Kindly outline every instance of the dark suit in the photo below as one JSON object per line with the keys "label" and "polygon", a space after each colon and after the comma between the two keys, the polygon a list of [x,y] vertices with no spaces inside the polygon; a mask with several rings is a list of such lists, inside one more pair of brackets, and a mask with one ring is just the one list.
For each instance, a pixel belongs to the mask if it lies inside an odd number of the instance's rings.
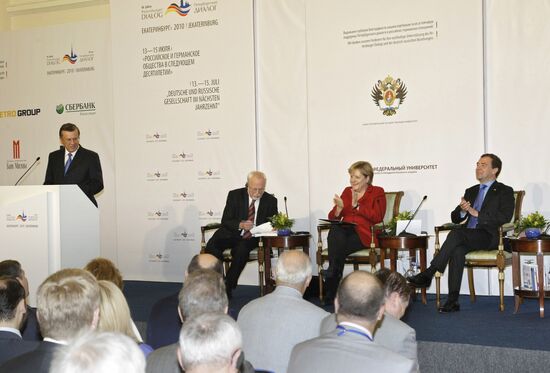
{"label": "dark suit", "polygon": [[0,366],[0,373],[11,373],[15,372],[24,373],[48,373],[56,349],[63,346],[57,343],[42,341],[44,342],[39,343],[37,348],[30,352],[21,355],[7,362]]}
{"label": "dark suit", "polygon": [[45,178],[44,185],[77,184],[80,188],[97,207],[97,204],[94,195],[103,190],[103,183],[101,166],[98,154],[79,145],[79,147],[65,176],[64,174],[65,158],[65,148],[50,153]]}
{"label": "dark suit", "polygon": [[[468,252],[485,248],[489,250],[494,249],[498,246],[499,236],[498,230],[501,225],[511,221],[515,205],[513,188],[496,181],[488,189],[478,214],[478,223],[475,229],[465,228],[452,230],[443,244],[439,253],[430,264],[441,273],[449,263],[449,299],[457,300],[460,289],[465,261],[465,256]],[[467,214],[462,218],[461,209],[458,205],[451,213],[452,223],[461,223],[465,221],[464,228],[471,216]],[[464,198],[473,206],[480,188],[479,184],[469,188],[465,191]]]}
{"label": "dark suit", "polygon": [[24,340],[31,341],[42,341],[42,337],[39,326],[37,320],[36,312],[36,308],[31,307],[27,306],[26,320],[24,324],[21,328],[21,333]]}
{"label": "dark suit", "polygon": [[25,353],[32,351],[38,347],[39,343],[34,341],[26,341],[16,334],[9,331],[0,331],[0,365],[7,361]]}
{"label": "dark suit", "polygon": [[[258,243],[258,238],[242,239],[239,227],[240,222],[248,220],[249,197],[247,187],[229,191],[221,222],[222,226],[214,234],[207,244],[205,251],[217,257],[218,259],[223,260],[223,251],[227,248],[231,248],[232,261],[231,266],[226,275],[227,286],[231,289],[236,287],[239,277],[247,262],[250,251],[257,247]],[[258,209],[256,212],[256,225],[260,225],[268,221],[267,219],[278,213],[277,200],[273,195],[264,192],[260,199]]]}

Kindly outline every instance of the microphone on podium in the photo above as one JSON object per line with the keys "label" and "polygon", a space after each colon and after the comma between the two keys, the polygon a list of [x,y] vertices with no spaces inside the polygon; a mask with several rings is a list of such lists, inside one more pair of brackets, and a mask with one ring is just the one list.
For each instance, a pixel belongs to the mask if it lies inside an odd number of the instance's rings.
{"label": "microphone on podium", "polygon": [[17,181],[14,185],[16,187],[23,178],[33,167],[40,159],[40,157],[37,157],[35,161],[33,163],[24,173]]}
{"label": "microphone on podium", "polygon": [[406,232],[407,229],[411,222],[414,218],[418,212],[420,208],[424,202],[427,198],[427,195],[425,195],[422,199],[412,216],[409,220],[407,224],[403,230],[396,236],[401,237],[416,237],[417,235],[415,234]]}

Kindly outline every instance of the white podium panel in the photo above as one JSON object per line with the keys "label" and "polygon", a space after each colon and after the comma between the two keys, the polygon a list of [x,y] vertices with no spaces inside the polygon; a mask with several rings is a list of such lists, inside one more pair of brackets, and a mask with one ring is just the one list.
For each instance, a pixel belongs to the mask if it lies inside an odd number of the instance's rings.
{"label": "white podium panel", "polygon": [[47,186],[0,186],[0,260],[13,259],[20,262],[27,275],[29,282],[29,303],[34,306],[36,299],[36,290],[42,281],[50,274],[62,268],[76,267],[81,268],[91,259],[100,255],[99,236],[99,215],[97,209],[80,189],[75,185],[49,185]]}

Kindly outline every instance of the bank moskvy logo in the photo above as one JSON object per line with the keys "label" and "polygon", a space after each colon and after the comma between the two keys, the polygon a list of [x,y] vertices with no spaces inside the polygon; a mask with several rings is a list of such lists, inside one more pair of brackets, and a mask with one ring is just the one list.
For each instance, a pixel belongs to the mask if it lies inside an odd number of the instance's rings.
{"label": "bank moskvy logo", "polygon": [[404,101],[407,93],[407,90],[404,83],[399,78],[396,80],[389,76],[382,81],[379,80],[372,89],[371,96],[376,105],[383,111],[383,115],[390,116],[394,115]]}

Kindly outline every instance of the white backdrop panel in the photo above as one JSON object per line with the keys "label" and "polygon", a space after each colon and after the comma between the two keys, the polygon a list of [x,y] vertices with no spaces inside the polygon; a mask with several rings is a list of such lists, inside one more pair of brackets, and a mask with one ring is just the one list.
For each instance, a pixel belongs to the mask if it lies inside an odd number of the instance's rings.
{"label": "white backdrop panel", "polygon": [[[550,151],[545,141],[550,135],[548,124],[550,120],[550,93],[547,87],[550,80],[550,44],[548,40],[550,33],[550,1],[523,2],[518,0],[488,1],[487,2],[487,124],[488,149],[500,155],[503,161],[503,172],[500,178],[503,182],[512,186],[516,190],[525,190],[526,194],[523,204],[523,215],[537,210],[548,218],[550,214],[550,171],[544,161],[550,157]],[[511,272],[509,267],[506,272],[506,294],[512,294]],[[498,284],[496,271],[491,272],[491,284]]]}
{"label": "white backdrop panel", "polygon": [[113,52],[115,120],[115,132],[118,139],[116,158],[119,220],[117,224],[118,234],[119,264],[126,277],[132,279],[181,281],[185,267],[192,256],[200,251],[200,225],[220,220],[228,190],[244,185],[247,172],[256,167],[256,140],[255,136],[252,1],[213,1],[189,4],[182,2],[176,12],[169,0],[136,1],[130,5],[122,2],[112,2]]}
{"label": "white backdrop panel", "polygon": [[[423,221],[423,229],[433,233],[433,225],[449,221],[449,214],[459,201],[465,188],[475,183],[474,172],[475,162],[483,151],[482,12],[480,1],[463,2],[426,0],[418,2],[397,1],[386,7],[374,7],[371,3],[358,0],[347,0],[337,6],[327,0],[307,2],[308,94],[310,171],[312,226],[331,209],[333,194],[340,193],[347,182],[347,167],[356,160],[369,160],[375,168],[374,184],[383,186],[387,191],[404,190],[405,196],[401,210],[413,210],[424,194],[429,197],[419,215]],[[407,88],[406,96],[394,115],[384,115],[371,96],[373,89],[379,80],[383,80],[388,76],[401,80]],[[428,258],[432,257],[434,249],[430,249]]]}

